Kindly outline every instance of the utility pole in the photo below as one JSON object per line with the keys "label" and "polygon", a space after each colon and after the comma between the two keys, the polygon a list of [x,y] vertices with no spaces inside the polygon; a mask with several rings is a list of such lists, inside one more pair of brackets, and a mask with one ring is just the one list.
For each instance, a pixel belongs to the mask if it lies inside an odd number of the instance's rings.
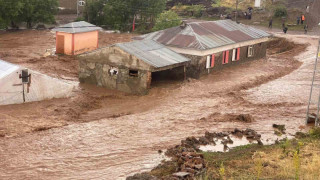
{"label": "utility pole", "polygon": [[236,0],[236,7],[235,18],[235,22],[237,22],[238,10],[238,8],[239,0]]}
{"label": "utility pole", "polygon": [[77,0],[77,17],[79,17],[79,0]]}

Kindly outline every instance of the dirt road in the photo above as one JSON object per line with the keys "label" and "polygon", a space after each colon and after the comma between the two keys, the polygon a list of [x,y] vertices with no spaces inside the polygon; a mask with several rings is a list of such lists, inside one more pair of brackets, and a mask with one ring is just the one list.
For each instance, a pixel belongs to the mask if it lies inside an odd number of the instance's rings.
{"label": "dirt road", "polygon": [[[94,87],[83,87],[81,98],[88,98],[78,103],[76,97],[70,100],[56,100],[39,103],[32,103],[27,106],[7,106],[0,108],[1,121],[8,123],[8,119],[13,120],[19,117],[19,112],[32,123],[33,119],[39,124],[47,118],[52,121],[58,121],[65,116],[69,118],[68,114],[73,113],[73,119],[69,121],[60,121],[70,125],[43,131],[35,132],[18,136],[16,131],[10,135],[15,137],[0,138],[0,179],[123,179],[127,176],[139,172],[149,170],[161,161],[161,157],[157,154],[157,150],[167,148],[178,143],[182,139],[191,136],[203,135],[205,131],[225,131],[235,128],[251,128],[262,134],[266,140],[273,134],[272,123],[285,124],[289,135],[303,127],[307,100],[311,77],[312,66],[317,40],[311,37],[300,35],[285,35],[298,43],[311,43],[306,52],[303,46],[297,46],[291,51],[278,55],[270,53],[268,60],[260,60],[225,69],[196,80],[188,82],[175,82],[165,86],[153,87],[149,95],[141,97],[135,96],[130,96],[116,92],[99,89],[91,93]],[[230,119],[232,115],[246,113],[253,115],[255,122],[247,124]],[[23,109],[14,111],[13,107]],[[85,111],[79,112],[77,108]]]}

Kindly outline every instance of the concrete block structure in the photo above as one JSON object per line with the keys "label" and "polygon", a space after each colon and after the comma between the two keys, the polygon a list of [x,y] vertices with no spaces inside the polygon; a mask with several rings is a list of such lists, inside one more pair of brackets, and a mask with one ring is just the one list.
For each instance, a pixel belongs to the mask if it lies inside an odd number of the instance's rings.
{"label": "concrete block structure", "polygon": [[168,76],[182,79],[185,78],[185,66],[189,61],[189,59],[181,55],[176,53],[162,45],[152,40],[147,40],[145,41],[135,41],[127,43],[116,44],[112,46],[98,49],[98,50],[80,55],[79,58],[80,67],[79,78],[81,83],[87,83],[94,84],[111,89],[116,89],[124,92],[136,94],[146,94],[151,85],[153,79],[160,78],[164,76]]}
{"label": "concrete block structure", "polygon": [[25,102],[30,102],[37,101],[46,100],[54,98],[63,98],[72,96],[73,92],[78,86],[78,82],[62,80],[54,78],[48,76],[32,70],[28,70],[29,74],[32,74],[28,84],[22,84],[22,79],[19,78],[19,75],[22,75],[21,71],[26,68],[0,60],[0,105],[17,104],[23,103],[23,87],[24,85]]}
{"label": "concrete block structure", "polygon": [[78,22],[75,22],[64,25],[54,29],[52,30],[56,32],[56,54],[77,55],[86,52],[94,50],[98,48],[99,31],[101,28],[86,22],[82,21]]}

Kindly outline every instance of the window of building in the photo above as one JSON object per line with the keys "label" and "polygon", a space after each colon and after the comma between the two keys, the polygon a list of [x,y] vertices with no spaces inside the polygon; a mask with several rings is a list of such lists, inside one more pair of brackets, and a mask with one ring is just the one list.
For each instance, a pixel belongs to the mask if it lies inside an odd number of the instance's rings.
{"label": "window of building", "polygon": [[248,57],[252,57],[254,55],[254,51],[253,46],[248,46]]}
{"label": "window of building", "polygon": [[229,51],[224,51],[223,53],[222,64],[227,64],[229,61]]}
{"label": "window of building", "polygon": [[138,71],[136,70],[129,70],[129,76],[134,77],[138,77]]}
{"label": "window of building", "polygon": [[233,49],[232,60],[233,61],[241,60],[240,59],[240,48],[235,48],[237,49]]}
{"label": "window of building", "polygon": [[215,55],[213,54],[208,56],[207,57],[207,62],[206,67],[207,69],[212,68],[214,67],[215,61]]}

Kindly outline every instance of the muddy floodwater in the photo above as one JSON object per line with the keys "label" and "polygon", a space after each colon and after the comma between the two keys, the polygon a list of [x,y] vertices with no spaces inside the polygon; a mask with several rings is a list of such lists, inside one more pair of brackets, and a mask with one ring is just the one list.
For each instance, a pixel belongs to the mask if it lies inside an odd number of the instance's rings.
{"label": "muddy floodwater", "polygon": [[[106,98],[95,108],[89,108],[86,112],[77,117],[82,120],[81,123],[73,123],[43,131],[25,133],[19,136],[11,135],[0,139],[0,179],[124,179],[129,175],[150,170],[159,163],[164,157],[158,154],[158,150],[163,150],[180,143],[181,140],[189,136],[202,136],[207,131],[212,132],[229,131],[235,128],[243,129],[250,128],[262,135],[263,139],[271,141],[274,136],[274,130],[271,124],[285,124],[287,135],[292,135],[297,131],[305,128],[304,123],[307,103],[310,87],[317,42],[317,38],[301,35],[286,35],[287,38],[297,43],[308,43],[307,49],[297,49],[278,55],[268,55],[267,59],[258,60],[232,67],[213,73],[198,80],[190,80],[186,82],[179,82],[163,86],[154,87],[148,95],[143,97],[119,96],[112,100]],[[249,123],[245,123],[233,120],[229,117],[240,114],[251,114],[256,121]],[[16,106],[0,108],[0,121],[6,122],[13,117],[11,108]],[[37,117],[37,109],[31,112],[31,107],[20,107],[30,113],[21,112],[24,118],[41,122]],[[65,112],[66,108],[61,111],[57,107],[56,114],[49,113],[42,115],[42,119],[57,117]],[[40,104],[32,104],[44,111],[54,106],[46,102],[47,107]],[[109,116],[105,114],[111,110],[122,112],[115,116]]]}

